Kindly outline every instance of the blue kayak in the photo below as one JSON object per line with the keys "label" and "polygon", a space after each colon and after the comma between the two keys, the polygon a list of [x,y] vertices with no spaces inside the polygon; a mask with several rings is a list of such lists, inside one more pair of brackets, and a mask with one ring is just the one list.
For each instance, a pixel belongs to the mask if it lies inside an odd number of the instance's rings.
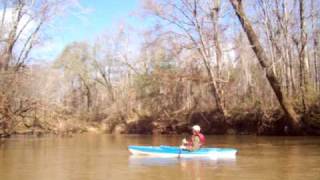
{"label": "blue kayak", "polygon": [[163,146],[128,146],[128,150],[134,155],[145,155],[163,157],[201,157],[222,158],[235,158],[237,151],[237,149],[231,148],[202,148],[198,150],[194,151],[190,151],[181,149],[179,147],[171,146],[165,146],[161,145]]}

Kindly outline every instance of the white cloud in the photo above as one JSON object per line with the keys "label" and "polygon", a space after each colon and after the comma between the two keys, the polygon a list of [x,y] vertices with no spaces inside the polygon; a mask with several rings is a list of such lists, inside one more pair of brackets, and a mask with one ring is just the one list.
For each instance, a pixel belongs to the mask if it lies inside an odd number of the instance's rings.
{"label": "white cloud", "polygon": [[32,59],[35,61],[51,61],[59,55],[62,51],[65,46],[65,44],[61,39],[57,38],[55,39],[45,41],[42,43],[35,46],[31,54]]}
{"label": "white cloud", "polygon": [[[35,20],[31,19],[30,15],[27,15],[31,13],[29,12],[22,16],[22,18],[19,23],[18,25],[17,32],[19,32],[22,30],[23,30],[21,36],[21,40],[24,40],[29,37],[28,36],[34,29],[35,28],[37,23]],[[2,27],[1,28],[3,38],[8,38],[8,34],[9,32],[13,27],[13,19],[16,19],[13,8],[7,8],[6,10],[4,22],[4,26]],[[0,19],[2,19],[3,13],[4,9],[0,10]],[[22,29],[23,27],[25,29]]]}
{"label": "white cloud", "polygon": [[[30,36],[34,31],[38,23],[36,20],[31,17],[32,15],[33,14],[26,9],[24,9],[25,14],[24,14],[19,22],[17,29],[16,36],[20,35],[14,47],[14,51],[17,57],[19,56],[21,51],[25,45],[25,44]],[[4,22],[3,26],[0,26],[1,32],[1,39],[4,41],[10,37],[8,37],[10,32],[11,31],[12,31],[15,21],[16,17],[16,15],[13,8],[7,8],[5,12],[5,15]],[[4,10],[0,10],[0,19],[2,19],[3,14]],[[6,44],[3,43],[1,48]]]}

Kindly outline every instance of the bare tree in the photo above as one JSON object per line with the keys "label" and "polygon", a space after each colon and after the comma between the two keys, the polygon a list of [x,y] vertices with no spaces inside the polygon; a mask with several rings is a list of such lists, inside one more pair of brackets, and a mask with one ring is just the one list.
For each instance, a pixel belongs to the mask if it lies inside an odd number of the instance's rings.
{"label": "bare tree", "polygon": [[[157,3],[153,1],[148,1],[148,8],[152,14],[158,17],[162,20],[174,26],[180,30],[178,31],[171,30],[169,31],[174,32],[180,37],[186,39],[191,42],[193,48],[199,53],[201,61],[202,61],[209,79],[209,88],[211,93],[215,100],[216,107],[223,115],[227,114],[226,110],[222,102],[221,96],[217,82],[217,78],[211,64],[212,57],[216,56],[218,72],[217,73],[219,77],[222,53],[219,43],[218,21],[220,8],[220,1],[203,1],[201,2],[196,0],[192,1],[180,0],[176,2],[170,0],[165,2]],[[213,27],[208,29],[207,21],[211,21]],[[212,54],[212,45],[216,46],[215,47],[215,54]],[[167,8],[174,12],[168,12],[162,11]]]}
{"label": "bare tree", "polygon": [[21,66],[25,63],[28,58],[30,53],[39,40],[41,33],[43,27],[50,23],[50,20],[54,18],[59,15],[59,11],[63,11],[64,6],[68,6],[69,1],[49,0],[42,0],[38,1],[30,0],[15,0],[11,1],[7,0],[3,0],[2,3],[3,10],[1,20],[0,33],[1,31],[1,41],[2,51],[0,51],[0,70],[8,70],[10,65],[16,69],[14,70],[19,70]]}
{"label": "bare tree", "polygon": [[67,46],[63,52],[56,61],[55,63],[55,67],[64,69],[64,73],[71,79],[71,82],[76,81],[78,80],[77,85],[81,87],[83,85],[84,89],[80,88],[81,94],[84,94],[86,105],[87,112],[88,111],[90,111],[92,104],[93,86],[92,68],[90,65],[91,61],[90,46],[86,43],[74,43],[68,46]]}
{"label": "bare tree", "polygon": [[299,9],[300,29],[300,40],[299,59],[299,79],[300,83],[299,84],[301,96],[301,101],[303,108],[304,113],[306,110],[306,103],[305,94],[307,83],[306,72],[306,53],[307,37],[305,27],[304,2],[304,0],[299,0]]}
{"label": "bare tree", "polygon": [[243,28],[246,33],[253,50],[254,51],[261,66],[264,70],[266,77],[274,92],[282,108],[288,117],[290,121],[291,128],[293,128],[293,130],[298,130],[300,125],[300,120],[293,108],[287,97],[283,94],[283,91],[279,82],[275,75],[270,66],[270,61],[261,45],[257,36],[254,30],[243,9],[242,3],[241,0],[230,0],[230,1],[241,24]]}
{"label": "bare tree", "polygon": [[51,19],[57,17],[61,9],[66,9],[68,1],[50,0],[42,0],[38,1],[30,0],[1,0],[1,6],[2,8],[0,30],[0,81],[2,87],[0,91],[2,101],[0,101],[0,129],[4,129],[9,135],[14,132],[15,128],[25,123],[25,119],[29,119],[38,120],[35,115],[31,116],[30,114],[36,114],[36,110],[38,105],[37,96],[32,96],[33,87],[30,85],[32,81],[34,66],[30,66],[27,68],[21,68],[27,66],[26,62],[29,58],[30,53],[40,40],[41,34],[43,32],[43,27],[49,23]]}
{"label": "bare tree", "polygon": [[317,19],[319,19],[319,12],[317,8],[317,3],[313,1],[312,0],[310,4],[311,14],[311,21],[312,31],[312,35],[313,43],[312,41],[313,55],[314,74],[314,81],[315,89],[319,91],[320,91],[320,71],[318,62],[319,60],[319,55],[318,51],[319,47],[320,31],[318,26],[317,28]]}
{"label": "bare tree", "polygon": [[[115,100],[112,83],[111,82],[111,65],[110,61],[114,60],[113,59],[112,55],[110,54],[103,56],[104,61],[100,61],[102,60],[98,58],[97,54],[99,50],[97,44],[93,47],[93,58],[92,56],[93,63],[92,63],[94,67],[97,71],[99,75],[95,79],[97,82],[101,84],[107,89],[111,103],[113,103]],[[108,62],[109,60],[109,64]],[[108,64],[110,65],[107,65]]]}

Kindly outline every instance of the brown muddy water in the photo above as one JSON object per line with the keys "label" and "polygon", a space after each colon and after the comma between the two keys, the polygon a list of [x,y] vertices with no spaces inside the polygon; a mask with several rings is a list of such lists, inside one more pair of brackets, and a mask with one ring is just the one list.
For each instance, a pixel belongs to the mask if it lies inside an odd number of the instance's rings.
{"label": "brown muddy water", "polygon": [[180,143],[182,136],[158,136],[124,135],[119,136],[107,135],[103,135],[81,134],[71,138],[51,137],[34,138],[26,137],[16,137],[8,140],[0,146],[0,180],[106,180],[110,179],[119,180],[140,180],[145,179],[160,180],[184,179],[189,180],[202,180],[207,179],[213,180],[228,179],[247,180],[251,179],[264,180],[320,180],[320,137],[267,137],[245,136],[207,136],[207,146],[212,147],[233,147],[239,150],[236,159],[206,159],[146,158],[137,158],[130,156],[126,146],[131,145],[176,145]]}

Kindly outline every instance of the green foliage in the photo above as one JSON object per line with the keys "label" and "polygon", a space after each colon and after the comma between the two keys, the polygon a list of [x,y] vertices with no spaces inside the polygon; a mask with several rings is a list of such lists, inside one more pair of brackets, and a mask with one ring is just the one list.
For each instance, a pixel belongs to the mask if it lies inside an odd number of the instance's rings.
{"label": "green foliage", "polygon": [[54,64],[55,69],[56,68],[62,68],[64,71],[65,75],[66,75],[72,78],[72,77],[79,76],[83,79],[85,80],[89,80],[90,78],[90,71],[93,69],[89,66],[91,65],[89,48],[90,48],[88,44],[76,42],[66,47],[62,53],[57,59]]}
{"label": "green foliage", "polygon": [[143,75],[139,75],[135,76],[134,81],[134,87],[136,92],[139,99],[152,98],[158,96],[160,92],[160,85],[159,81],[157,81],[156,77],[151,74],[141,74]]}
{"label": "green foliage", "polygon": [[135,76],[133,81],[134,87],[137,93],[137,96],[142,99],[147,98],[154,98],[160,95],[161,83],[163,79],[162,75],[165,73],[172,73],[176,70],[175,61],[175,60],[165,48],[161,47],[150,50],[152,51],[152,59],[150,63],[149,65],[148,63],[148,71],[143,74],[139,74]]}

